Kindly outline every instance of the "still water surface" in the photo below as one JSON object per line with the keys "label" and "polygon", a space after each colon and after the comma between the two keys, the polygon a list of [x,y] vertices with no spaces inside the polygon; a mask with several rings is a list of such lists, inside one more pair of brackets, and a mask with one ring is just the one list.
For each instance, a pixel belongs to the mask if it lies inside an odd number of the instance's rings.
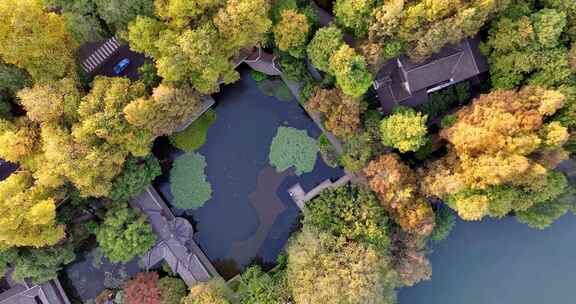
{"label": "still water surface", "polygon": [[411,288],[403,288],[399,294],[399,304],[571,304],[576,302],[576,217],[571,214],[563,217],[546,230],[542,231],[531,229],[512,218],[507,218],[500,220],[484,220],[480,222],[466,222],[459,220],[448,239],[434,246],[430,257],[433,268],[433,276],[431,281],[421,283]]}

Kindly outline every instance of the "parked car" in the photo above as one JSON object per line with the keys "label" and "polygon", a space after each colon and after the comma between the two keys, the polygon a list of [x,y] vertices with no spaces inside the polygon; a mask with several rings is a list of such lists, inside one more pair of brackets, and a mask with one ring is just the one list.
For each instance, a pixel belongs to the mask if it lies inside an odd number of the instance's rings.
{"label": "parked car", "polygon": [[131,62],[130,63],[130,59],[126,58],[125,58],[121,60],[114,66],[113,71],[115,75],[119,75],[123,72],[124,72]]}

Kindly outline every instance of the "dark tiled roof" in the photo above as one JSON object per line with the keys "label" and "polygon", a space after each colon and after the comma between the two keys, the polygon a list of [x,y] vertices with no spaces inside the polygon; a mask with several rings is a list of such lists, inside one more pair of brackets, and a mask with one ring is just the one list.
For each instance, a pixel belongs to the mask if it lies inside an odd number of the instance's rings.
{"label": "dark tiled roof", "polygon": [[[41,284],[31,284],[30,282],[18,283],[11,282],[11,280],[7,280],[10,284],[10,289],[0,293],[0,304],[37,304],[36,298],[45,304],[70,304],[70,302],[58,280],[59,279],[53,279]],[[6,276],[9,277],[10,273]]]}
{"label": "dark tiled roof", "polygon": [[192,238],[194,233],[193,228],[186,219],[175,217],[162,199],[153,187],[149,187],[146,191],[139,196],[131,201],[131,205],[141,210],[148,215],[152,227],[158,237],[158,242],[155,247],[148,252],[144,258],[145,264],[150,269],[162,261],[166,261],[173,271],[179,275],[189,287],[200,281],[206,281],[218,274],[208,259]]}
{"label": "dark tiled roof", "polygon": [[403,56],[388,61],[377,74],[374,84],[384,111],[389,113],[393,106],[398,105],[414,106],[419,105],[427,101],[427,90],[435,87],[457,83],[471,78],[487,71],[488,67],[486,60],[480,53],[478,48],[479,42],[478,38],[463,40],[460,44],[447,46],[423,62],[414,62],[407,57]]}

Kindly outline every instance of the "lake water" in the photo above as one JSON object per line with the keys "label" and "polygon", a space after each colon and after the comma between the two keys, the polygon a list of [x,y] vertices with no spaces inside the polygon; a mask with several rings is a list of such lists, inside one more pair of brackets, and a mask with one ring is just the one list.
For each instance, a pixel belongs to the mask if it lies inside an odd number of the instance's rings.
{"label": "lake water", "polygon": [[[313,172],[297,176],[291,171],[278,173],[268,164],[269,146],[279,127],[286,126],[307,130],[309,136],[316,138],[322,133],[294,98],[288,102],[264,95],[257,87],[256,82],[250,78],[248,67],[240,67],[241,80],[236,83],[222,87],[222,91],[213,96],[217,103],[214,109],[217,113],[216,121],[209,129],[206,144],[197,151],[207,158],[206,176],[213,189],[212,198],[202,207],[196,210],[185,212],[187,218],[193,222],[196,232],[194,238],[221,274],[226,277],[236,274],[244,266],[255,261],[261,264],[270,264],[275,262],[276,256],[280,253],[292,230],[298,225],[300,212],[288,195],[288,188],[299,182],[306,191],[327,179],[336,179],[345,174],[341,170],[328,167],[321,159],[319,155]],[[156,180],[156,186],[167,201],[172,201],[169,182],[169,165],[164,164],[165,175]],[[155,153],[159,158],[174,159],[183,153],[160,141],[155,148]],[[183,210],[174,210],[178,214],[184,214]]]}
{"label": "lake water", "polygon": [[531,229],[510,217],[500,220],[489,219],[478,222],[466,222],[459,220],[448,239],[432,247],[433,251],[430,257],[433,269],[432,281],[421,283],[413,287],[400,289],[399,304],[539,304],[548,303],[561,304],[575,303],[576,265],[576,217],[570,214],[564,216],[547,229],[542,231]]}

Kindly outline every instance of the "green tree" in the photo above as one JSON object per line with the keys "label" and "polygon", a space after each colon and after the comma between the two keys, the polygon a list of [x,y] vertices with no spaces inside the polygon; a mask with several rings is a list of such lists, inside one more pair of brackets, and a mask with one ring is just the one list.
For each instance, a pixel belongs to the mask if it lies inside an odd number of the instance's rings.
{"label": "green tree", "polygon": [[567,48],[560,37],[566,28],[566,13],[559,11],[545,8],[532,14],[516,18],[502,17],[496,21],[490,30],[490,34],[483,48],[489,59],[492,83],[496,88],[511,89],[517,86],[528,84],[550,87],[560,85],[570,80],[571,72],[567,55]]}
{"label": "green tree", "polygon": [[269,158],[270,164],[275,167],[277,172],[282,172],[294,166],[297,176],[306,173],[311,172],[314,168],[319,150],[316,140],[308,136],[306,130],[300,130],[289,127],[279,127],[276,135],[273,139],[270,147]]}
{"label": "green tree", "polygon": [[199,283],[193,286],[190,291],[189,295],[182,300],[181,304],[229,304],[233,303],[233,293],[222,279],[211,279],[210,281],[206,282]]}
{"label": "green tree", "polygon": [[387,257],[375,250],[354,242],[345,242],[329,234],[318,231],[310,227],[304,227],[304,229],[290,240],[287,248],[288,262],[287,274],[289,287],[292,291],[295,304],[346,303],[396,303],[396,294],[394,289],[398,284],[397,277]]}
{"label": "green tree", "polygon": [[128,23],[138,16],[152,16],[154,12],[154,0],[93,0],[96,5],[98,14],[106,23],[110,28],[112,32],[119,32],[123,30],[126,30]]}
{"label": "green tree", "polygon": [[367,35],[369,26],[373,21],[373,15],[372,13],[378,1],[376,0],[336,0],[334,6],[334,14],[337,22],[344,27],[348,29],[358,38],[362,38]]}
{"label": "green tree", "polygon": [[25,279],[30,279],[34,283],[42,283],[51,279],[57,278],[59,272],[62,268],[65,265],[74,261],[75,257],[74,251],[71,246],[59,246],[43,249],[19,249],[16,257],[11,263],[14,267],[14,271],[12,274],[12,279],[17,282],[24,282]]}
{"label": "green tree", "polygon": [[313,65],[320,70],[331,74],[330,59],[340,48],[344,44],[342,32],[337,26],[330,26],[328,27],[323,27],[318,30],[308,45],[307,52],[308,57]]}
{"label": "green tree", "polygon": [[6,63],[14,65],[27,71],[35,81],[46,81],[58,79],[74,73],[75,65],[74,53],[78,45],[66,29],[64,18],[54,13],[45,12],[41,2],[37,0],[5,0],[0,3],[0,41],[0,58]]}
{"label": "green tree", "polygon": [[456,224],[455,216],[446,208],[440,208],[435,211],[436,223],[435,228],[430,237],[434,241],[438,242],[446,239]]}
{"label": "green tree", "polygon": [[144,254],[154,246],[157,238],[149,224],[146,216],[132,209],[125,204],[119,204],[107,211],[104,221],[96,231],[96,236],[98,243],[104,254],[111,262],[127,262],[136,256]]}
{"label": "green tree", "polygon": [[279,304],[290,303],[291,299],[287,284],[286,277],[285,265],[279,265],[268,273],[262,271],[260,267],[256,265],[250,267],[242,273],[238,287],[237,294],[242,304]]}
{"label": "green tree", "polygon": [[389,248],[389,241],[386,230],[388,223],[388,218],[385,211],[380,204],[376,196],[369,191],[354,186],[350,187],[344,186],[334,189],[324,190],[320,195],[306,204],[304,223],[313,225],[338,237],[344,237],[349,240],[361,242],[367,245],[373,246],[384,253]]}
{"label": "green tree", "polygon": [[206,163],[205,157],[196,153],[187,153],[174,160],[173,168],[170,173],[171,185],[171,191],[174,197],[174,206],[181,209],[196,209],[200,207],[212,197],[212,189],[211,185],[206,179],[205,171]]}
{"label": "green tree", "polygon": [[110,194],[110,198],[115,201],[123,202],[137,196],[145,190],[157,176],[161,175],[161,170],[159,162],[153,155],[149,155],[148,157],[142,158],[129,157],[125,163],[123,172],[114,179],[112,188]]}
{"label": "green tree", "polygon": [[343,44],[333,55],[330,59],[330,67],[336,78],[337,85],[341,88],[344,94],[354,97],[360,97],[365,93],[372,84],[372,76],[368,70],[367,64],[363,56],[357,54],[354,49],[345,44]]}
{"label": "green tree", "polygon": [[298,58],[302,58],[305,54],[310,28],[307,17],[303,14],[297,12],[297,11],[290,9],[282,12],[281,18],[279,23],[274,26],[274,35],[275,41],[279,49],[288,53],[292,56]]}
{"label": "green tree", "polygon": [[18,256],[18,250],[14,248],[9,248],[11,249],[0,249],[0,276],[4,277],[5,273],[9,269],[9,265],[13,263],[16,259]]}
{"label": "green tree", "polygon": [[420,148],[425,145],[428,139],[426,126],[427,116],[420,113],[410,108],[402,107],[398,107],[394,109],[394,113],[382,120],[380,128],[382,143],[386,146],[390,146],[396,148],[401,152],[416,151]]}
{"label": "green tree", "polygon": [[182,299],[186,296],[187,292],[187,287],[183,280],[178,278],[172,277],[162,277],[158,282],[158,288],[160,295],[160,304],[180,304]]}

